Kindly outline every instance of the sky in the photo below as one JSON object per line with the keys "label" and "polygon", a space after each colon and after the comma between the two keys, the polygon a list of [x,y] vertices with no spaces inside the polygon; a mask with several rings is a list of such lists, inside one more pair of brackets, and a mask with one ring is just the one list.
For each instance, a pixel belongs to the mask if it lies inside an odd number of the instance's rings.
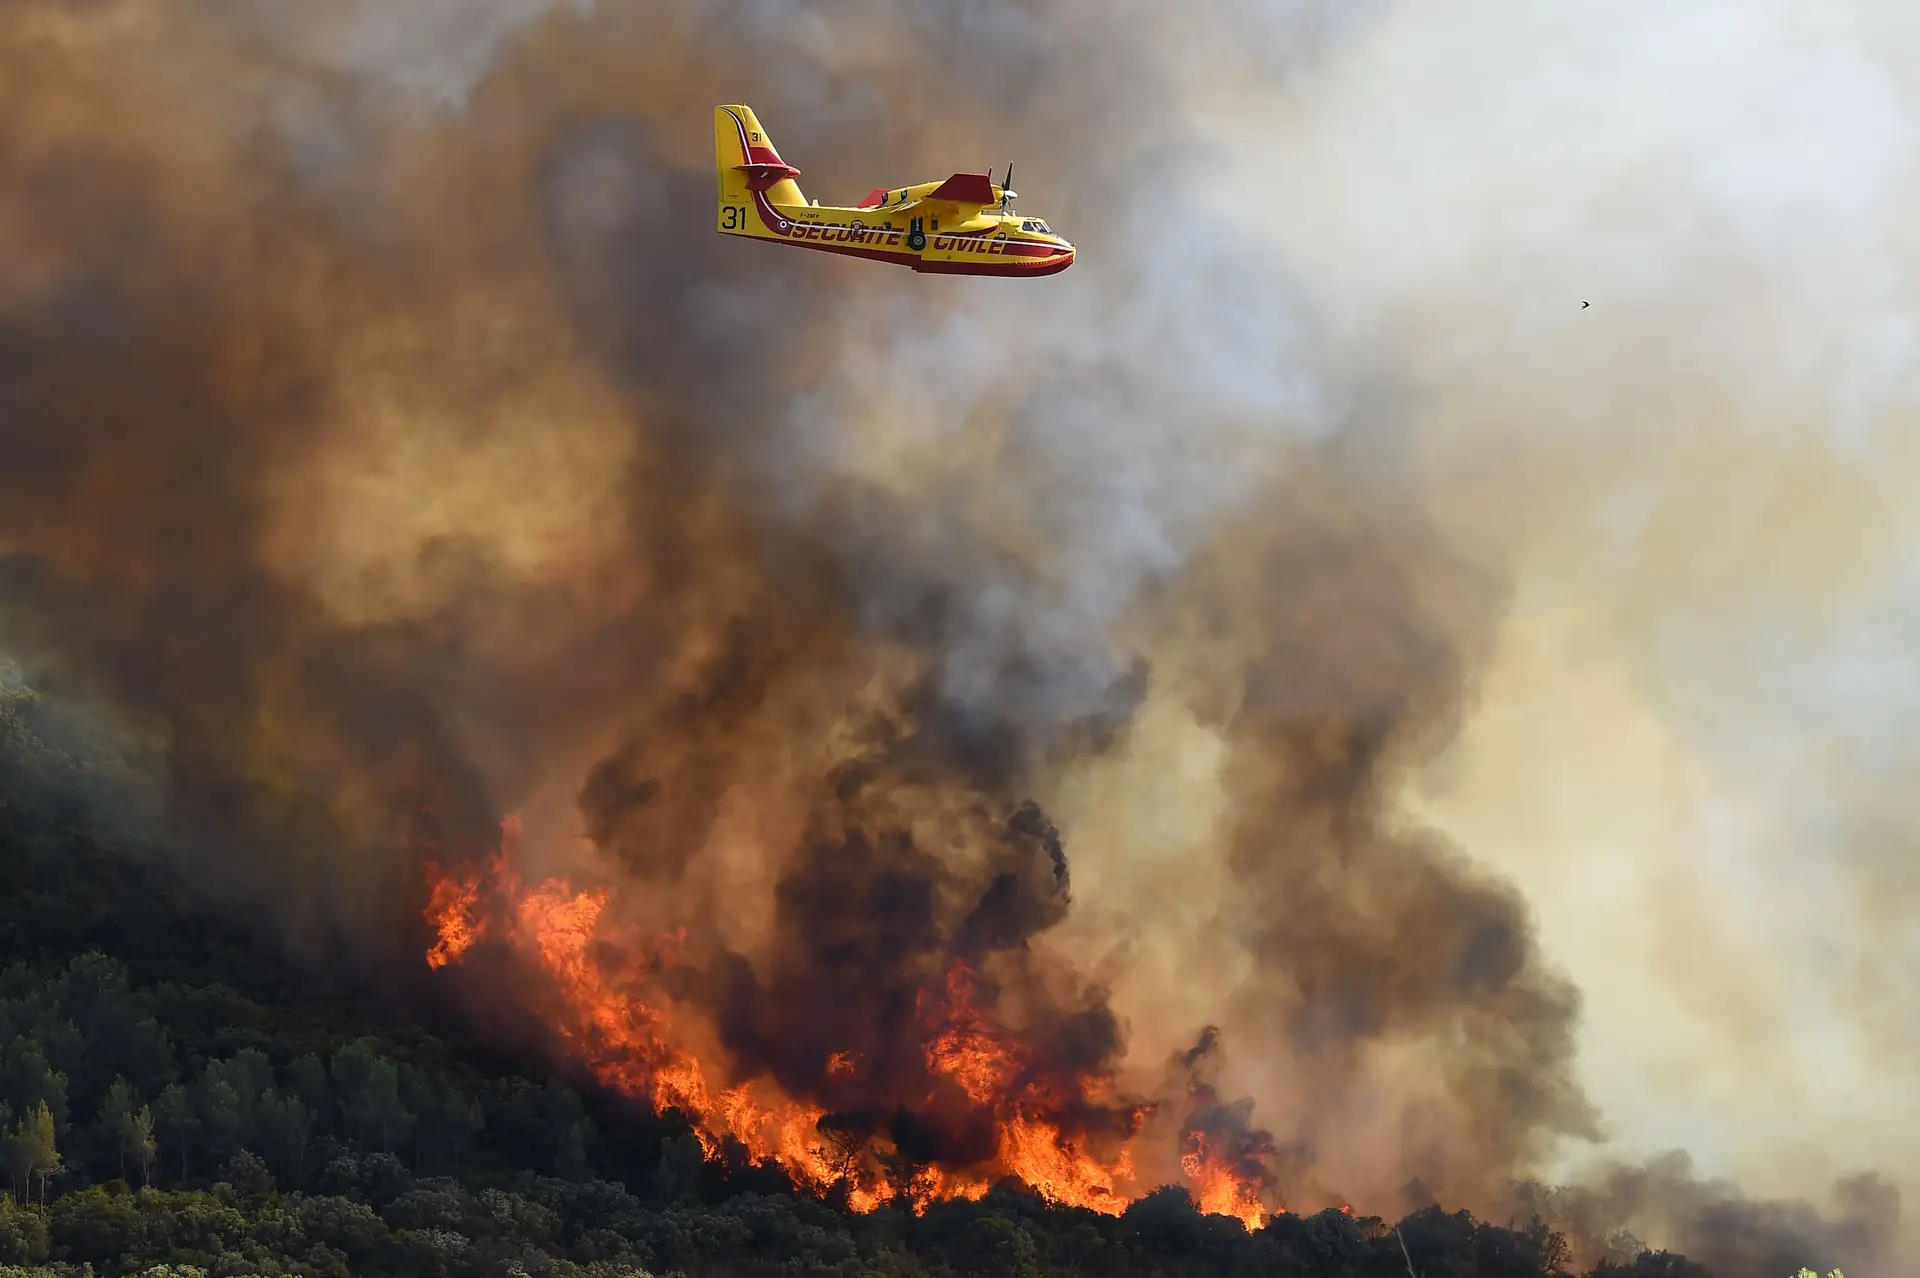
{"label": "sky", "polygon": [[1406,5],[1381,13],[1302,84],[1250,107],[1244,137],[1278,162],[1225,199],[1259,221],[1333,323],[1359,340],[1391,340],[1413,385],[1424,491],[1448,534],[1512,575],[1512,602],[1460,733],[1409,799],[1522,886],[1552,953],[1585,993],[1582,1071],[1623,1144],[1646,1148],[1680,1134],[1701,1164],[1797,1193],[1852,1161],[1918,1167],[1916,995],[1902,976],[1920,956],[1915,823],[1901,778],[1914,759],[1916,526],[1907,496],[1920,476],[1917,292],[1916,19],[1901,5],[1623,5],[1502,10]]}

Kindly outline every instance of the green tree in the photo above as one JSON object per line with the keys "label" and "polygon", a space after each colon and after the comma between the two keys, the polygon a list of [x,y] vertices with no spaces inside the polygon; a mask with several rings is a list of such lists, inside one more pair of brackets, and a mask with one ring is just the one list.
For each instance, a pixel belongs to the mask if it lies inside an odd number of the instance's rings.
{"label": "green tree", "polygon": [[123,1077],[116,1076],[103,1097],[94,1125],[94,1129],[102,1144],[115,1150],[118,1174],[123,1181],[126,1177],[126,1149],[122,1141],[122,1131],[138,1101]]}
{"label": "green tree", "polygon": [[[0,1093],[11,1097],[28,1110],[36,1104],[44,1105],[53,1116],[57,1130],[65,1124],[68,1112],[68,1080],[64,1074],[52,1068],[38,1039],[23,1036],[10,1039],[0,1036]],[[60,1023],[44,1017],[38,1019],[45,1028],[58,1032],[61,1028]]]}
{"label": "green tree", "polygon": [[377,1145],[382,1153],[391,1154],[396,1143],[406,1138],[416,1120],[400,1098],[398,1070],[391,1059],[379,1058],[372,1061],[360,1083],[357,1093],[342,1098],[356,1135],[364,1142]]}
{"label": "green tree", "polygon": [[370,1255],[386,1241],[389,1232],[384,1222],[367,1204],[337,1196],[319,1196],[301,1199],[293,1209],[302,1231],[313,1242],[334,1248],[356,1263]]}
{"label": "green tree", "polygon": [[586,1145],[589,1130],[584,1120],[575,1120],[566,1123],[556,1134],[556,1145],[554,1165],[555,1174],[565,1179],[576,1181],[588,1179],[589,1173]]}
{"label": "green tree", "polygon": [[116,1077],[102,1102],[96,1128],[102,1141],[114,1149],[121,1179],[126,1179],[129,1164],[138,1169],[143,1185],[149,1183],[151,1170],[157,1152],[151,1111],[123,1078]]}
{"label": "green tree", "polygon": [[246,1200],[257,1202],[273,1192],[275,1184],[268,1166],[260,1157],[249,1150],[241,1150],[230,1159],[223,1173],[224,1181]]}
{"label": "green tree", "polygon": [[285,1092],[299,1099],[313,1119],[314,1125],[324,1134],[332,1131],[332,1093],[326,1067],[317,1056],[309,1053],[294,1060],[287,1069]]}
{"label": "green tree", "polygon": [[114,1075],[127,1077],[138,1090],[153,1091],[173,1077],[172,1049],[168,1038],[129,987],[126,965],[96,949],[75,956],[49,990],[50,999],[74,1031],[69,1044],[49,1047],[58,1064],[70,1076],[75,1094],[89,1097],[100,1094]]}
{"label": "green tree", "polygon": [[195,1104],[210,1153],[216,1161],[243,1148],[252,1134],[251,1114],[243,1108],[240,1096],[230,1081],[220,1073],[210,1072],[201,1079],[196,1091]]}
{"label": "green tree", "polygon": [[1034,1239],[1018,1222],[996,1214],[978,1217],[971,1227],[958,1235],[950,1252],[957,1268],[963,1272],[1004,1274],[1012,1278],[1039,1278],[1040,1271],[1036,1259],[1037,1252]]}
{"label": "green tree", "polygon": [[17,1183],[26,1186],[25,1201],[31,1203],[33,1182],[38,1179],[42,1203],[46,1200],[47,1182],[63,1168],[56,1144],[54,1116],[45,1101],[39,1101],[19,1121],[9,1139],[7,1151],[10,1169]]}
{"label": "green tree", "polygon": [[182,1181],[189,1175],[189,1153],[200,1127],[199,1113],[192,1096],[186,1088],[179,1084],[171,1084],[164,1089],[156,1102],[154,1116],[163,1132],[174,1145],[179,1155]]}
{"label": "green tree", "polygon": [[413,1133],[420,1168],[458,1171],[475,1138],[486,1125],[480,1104],[464,1090],[447,1086],[447,1079],[419,1066],[403,1065],[400,1070],[402,1104],[416,1117]]}
{"label": "green tree", "polygon": [[259,1138],[265,1151],[284,1177],[297,1182],[304,1174],[306,1151],[315,1126],[313,1114],[299,1096],[270,1091],[262,1098],[259,1109]]}
{"label": "green tree", "polygon": [[260,1102],[273,1085],[272,1069],[265,1055],[256,1049],[244,1049],[229,1059],[208,1062],[198,1082],[198,1100],[205,1132],[216,1157],[225,1158],[254,1144],[257,1136]]}
{"label": "green tree", "polygon": [[330,1070],[330,1090],[344,1117],[351,1123],[351,1110],[366,1089],[377,1055],[369,1040],[361,1039],[344,1046],[332,1055]]}
{"label": "green tree", "polygon": [[361,1141],[370,1145],[377,1143],[383,1153],[391,1153],[396,1140],[404,1139],[413,1125],[413,1115],[407,1110],[400,1094],[400,1076],[394,1062],[379,1054],[369,1040],[361,1039],[334,1054],[331,1071],[333,1092],[349,1130]]}
{"label": "green tree", "polygon": [[458,1174],[476,1136],[484,1130],[484,1116],[479,1103],[472,1097],[460,1092],[447,1092],[440,1095],[423,1116],[422,1123],[427,1123],[432,1149],[448,1168]]}
{"label": "green tree", "polygon": [[10,1195],[0,1195],[0,1265],[38,1265],[46,1260],[50,1251],[50,1235],[44,1210],[17,1206]]}
{"label": "green tree", "polygon": [[54,1246],[66,1259],[105,1266],[129,1259],[143,1232],[141,1204],[128,1194],[111,1194],[99,1185],[61,1196],[50,1212],[50,1228]]}
{"label": "green tree", "polygon": [[157,1155],[157,1144],[152,1114],[148,1106],[142,1104],[132,1112],[129,1122],[123,1130],[123,1146],[139,1168],[142,1187],[150,1186]]}

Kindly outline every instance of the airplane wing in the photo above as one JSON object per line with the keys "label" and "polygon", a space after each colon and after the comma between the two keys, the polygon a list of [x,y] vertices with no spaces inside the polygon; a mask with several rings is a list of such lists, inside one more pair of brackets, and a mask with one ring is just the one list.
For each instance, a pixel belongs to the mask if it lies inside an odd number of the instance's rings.
{"label": "airplane wing", "polygon": [[927,195],[926,200],[972,205],[977,208],[994,203],[997,199],[990,174],[968,174],[956,173]]}
{"label": "airplane wing", "polygon": [[930,211],[946,214],[957,224],[972,219],[983,208],[997,203],[998,199],[990,174],[955,173],[914,204],[934,207]]}

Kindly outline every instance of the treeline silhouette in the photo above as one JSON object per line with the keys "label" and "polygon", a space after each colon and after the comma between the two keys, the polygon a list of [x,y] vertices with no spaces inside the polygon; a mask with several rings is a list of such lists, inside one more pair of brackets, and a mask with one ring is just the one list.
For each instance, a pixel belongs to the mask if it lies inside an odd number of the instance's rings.
{"label": "treeline silhouette", "polygon": [[[75,735],[43,700],[0,663],[0,1146],[11,1191],[0,1195],[0,1278],[28,1275],[500,1276],[882,1276],[1260,1275],[1264,1278],[1404,1278],[1520,1278],[1571,1274],[1565,1241],[1541,1222],[1511,1229],[1431,1208],[1396,1223],[1340,1213],[1285,1216],[1250,1234],[1236,1220],[1199,1214],[1183,1188],[1163,1187],[1116,1217],[1057,1207],[1011,1185],[975,1201],[857,1215],[794,1190],[781,1171],[732,1156],[709,1162],[684,1121],[626,1113],[556,1081],[526,1078],[455,1041],[319,994],[311,980],[237,928],[187,901],[165,874],[103,833],[96,816],[128,773],[110,751]],[[1595,1278],[1698,1278],[1708,1271],[1676,1255],[1646,1253],[1588,1271]]]}

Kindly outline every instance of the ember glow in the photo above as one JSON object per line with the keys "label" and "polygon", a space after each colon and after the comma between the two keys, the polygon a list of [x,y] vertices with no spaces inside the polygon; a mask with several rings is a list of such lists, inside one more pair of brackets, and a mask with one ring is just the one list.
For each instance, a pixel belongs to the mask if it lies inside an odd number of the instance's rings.
{"label": "ember glow", "polygon": [[[942,1162],[908,1148],[913,1130],[835,1114],[820,1100],[794,1095],[765,1073],[744,1077],[713,1040],[702,1009],[677,1007],[663,980],[679,966],[684,932],[653,936],[623,923],[610,890],[552,878],[530,883],[515,866],[519,821],[507,818],[499,851],[460,872],[427,863],[423,915],[433,934],[425,959],[435,969],[458,967],[482,946],[496,946],[545,986],[539,1014],[566,1050],[587,1065],[600,1082],[657,1110],[684,1112],[709,1159],[731,1156],[780,1165],[802,1188],[822,1195],[839,1188],[855,1210],[868,1211],[896,1199],[919,1211],[937,1199],[981,1197],[997,1181],[1014,1178],[1052,1202],[1117,1215],[1156,1184],[1136,1171],[1136,1150],[1157,1107],[1148,1101],[1125,1101],[1113,1079],[1102,1075],[1063,1076],[997,1017],[982,994],[982,977],[957,959],[917,1000],[912,1021],[921,1037],[922,1086],[917,1096],[875,1096],[876,1107],[899,1107],[934,1129],[982,1126],[991,1133],[974,1157]],[[1267,1219],[1261,1174],[1213,1155],[1206,1134],[1195,1131],[1177,1165],[1202,1210],[1234,1217],[1253,1230]],[[851,1044],[828,1053],[820,1073],[840,1089],[859,1087],[869,1054],[867,1044]]]}

